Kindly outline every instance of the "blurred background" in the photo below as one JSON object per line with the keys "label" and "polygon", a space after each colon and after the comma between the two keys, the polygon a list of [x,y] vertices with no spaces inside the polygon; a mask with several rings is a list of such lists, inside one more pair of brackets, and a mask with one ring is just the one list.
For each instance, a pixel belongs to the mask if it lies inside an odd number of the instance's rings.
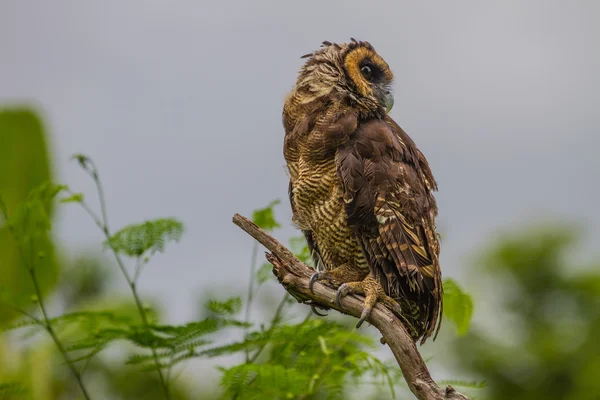
{"label": "blurred background", "polygon": [[[107,1],[101,2],[0,0],[0,192],[10,210],[31,188],[47,179],[68,185],[98,209],[93,181],[70,158],[75,152],[89,155],[99,168],[113,229],[157,217],[174,217],[186,223],[184,238],[146,267],[138,285],[142,297],[154,303],[164,322],[177,325],[202,317],[201,302],[212,296],[247,295],[253,241],[230,222],[235,212],[247,215],[276,199],[283,200],[275,209],[282,226],[273,234],[283,242],[299,233],[292,227],[282,149],[281,107],[302,63],[300,56],[317,49],[322,41],[343,42],[353,38],[369,41],[395,72],[393,118],[409,133],[427,157],[440,186],[438,227],[443,236],[441,261],[444,277],[453,277],[476,302],[469,333],[460,336],[446,323],[439,340],[422,348],[432,358],[434,376],[487,381],[480,398],[507,399],[600,399],[600,347],[594,339],[600,334],[600,282],[598,240],[600,233],[598,133],[600,98],[599,3],[592,1],[415,2],[297,1]],[[128,289],[102,247],[103,234],[79,206],[55,207],[48,251],[53,251],[44,274],[48,293],[59,297],[55,311],[66,304],[117,305]],[[32,399],[72,398],[59,389],[70,379],[66,370],[51,368],[52,344],[14,351],[14,333],[6,333],[0,346],[0,380],[22,375],[35,387]],[[216,366],[240,361],[228,357],[193,362],[182,372],[187,392],[210,399],[218,395],[220,374]],[[20,273],[0,218],[0,284],[28,298],[25,274]],[[150,379],[121,364],[103,376],[115,392],[134,393]],[[279,298],[283,290],[273,283],[251,310],[257,321],[272,315],[271,298]],[[15,317],[0,308],[0,325]]]}

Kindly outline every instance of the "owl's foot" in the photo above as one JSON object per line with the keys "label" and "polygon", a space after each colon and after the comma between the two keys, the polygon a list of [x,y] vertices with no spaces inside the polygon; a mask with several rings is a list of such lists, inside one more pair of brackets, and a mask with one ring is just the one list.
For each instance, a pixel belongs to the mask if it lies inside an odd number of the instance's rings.
{"label": "owl's foot", "polygon": [[366,297],[361,315],[357,323],[356,328],[359,328],[362,324],[369,316],[373,308],[377,302],[382,302],[395,313],[400,315],[401,309],[399,304],[394,299],[387,295],[379,282],[375,280],[372,274],[370,274],[362,281],[345,283],[340,286],[337,292],[336,301],[339,307],[343,309],[341,302],[341,298],[349,294],[362,294]]}
{"label": "owl's foot", "polygon": [[314,284],[318,281],[324,280],[329,282],[333,284],[337,283],[350,282],[359,280],[363,278],[364,274],[361,273],[360,270],[347,264],[343,264],[333,270],[316,272],[310,277],[309,284],[310,293],[314,293]]}
{"label": "owl's foot", "polygon": [[314,294],[314,283],[320,280],[324,280],[331,281],[332,279],[331,275],[328,273],[324,271],[318,271],[313,274],[310,278],[309,282],[309,286],[310,292]]}

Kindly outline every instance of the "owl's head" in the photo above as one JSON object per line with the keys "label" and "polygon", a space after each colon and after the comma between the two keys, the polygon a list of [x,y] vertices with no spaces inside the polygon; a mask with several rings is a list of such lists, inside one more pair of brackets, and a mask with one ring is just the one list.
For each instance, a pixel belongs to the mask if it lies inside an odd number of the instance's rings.
{"label": "owl's head", "polygon": [[391,91],[393,75],[387,63],[375,50],[371,44],[351,39],[351,43],[338,44],[325,41],[319,50],[304,56],[307,60],[300,72],[296,85],[296,90],[303,92],[302,103],[308,103],[324,96],[334,94],[347,99],[364,114],[382,117],[393,107],[393,98]]}

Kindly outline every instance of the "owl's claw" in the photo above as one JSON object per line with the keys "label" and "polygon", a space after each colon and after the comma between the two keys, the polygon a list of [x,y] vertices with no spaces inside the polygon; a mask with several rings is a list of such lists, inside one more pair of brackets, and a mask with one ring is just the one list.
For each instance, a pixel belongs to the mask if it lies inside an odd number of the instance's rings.
{"label": "owl's claw", "polygon": [[343,310],[345,310],[345,309],[341,303],[341,298],[346,296],[346,295],[350,294],[350,289],[348,284],[344,282],[338,289],[336,295],[336,302],[339,307]]}
{"label": "owl's claw", "polygon": [[315,272],[310,278],[309,282],[309,286],[310,292],[314,294],[314,285],[318,280],[329,279],[330,277],[328,273],[321,271],[317,272]]}
{"label": "owl's claw", "polygon": [[323,314],[319,313],[314,305],[311,305],[311,308],[312,312],[318,316],[324,317],[328,315],[329,314]]}
{"label": "owl's claw", "polygon": [[341,303],[341,298],[349,294],[363,294],[365,298],[363,309],[355,328],[359,328],[370,315],[375,304],[379,301],[385,304],[395,313],[399,315],[401,311],[400,305],[393,299],[387,295],[379,283],[370,275],[362,281],[358,282],[351,282],[342,284],[339,288],[336,295],[336,304],[343,310],[345,310]]}

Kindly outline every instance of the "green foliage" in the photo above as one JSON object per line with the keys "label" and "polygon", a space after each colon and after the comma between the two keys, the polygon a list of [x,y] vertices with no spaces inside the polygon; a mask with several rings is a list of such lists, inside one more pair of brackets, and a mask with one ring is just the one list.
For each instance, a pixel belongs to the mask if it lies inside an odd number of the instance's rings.
{"label": "green foliage", "polygon": [[502,236],[484,255],[479,267],[480,283],[489,285],[489,294],[481,303],[494,299],[493,313],[473,327],[470,333],[458,341],[455,353],[461,356],[455,358],[462,368],[484,377],[488,383],[487,398],[523,400],[597,399],[600,392],[600,345],[597,339],[600,335],[600,270],[596,264],[587,268],[574,265],[570,256],[574,253],[575,237],[572,228],[557,226]]}
{"label": "green foliage", "polygon": [[84,197],[83,193],[74,193],[69,196],[64,198],[61,198],[60,201],[62,203],[70,203],[72,202],[77,203],[81,203],[84,201]]}
{"label": "green foliage", "polygon": [[221,383],[226,390],[227,396],[236,396],[240,399],[290,399],[297,398],[307,390],[311,377],[294,368],[286,368],[280,365],[270,365],[242,364],[231,368],[223,370],[223,375]]}
{"label": "green foliage", "polygon": [[253,211],[252,219],[254,223],[266,231],[270,231],[281,226],[276,220],[274,216],[274,207],[280,203],[280,200],[273,200],[267,207]]}
{"label": "green foliage", "polygon": [[389,384],[393,394],[393,382],[399,375],[399,369],[384,364],[367,351],[373,347],[373,340],[339,323],[308,319],[300,323],[275,325],[267,331],[250,333],[245,341],[217,349],[211,355],[220,355],[238,352],[247,347],[253,352],[261,352],[267,344],[270,349],[259,364],[246,363],[228,368],[221,368],[224,372],[221,383],[225,390],[225,394],[241,400],[266,398],[273,399],[315,399],[319,398],[338,399],[346,398],[348,385],[358,384],[365,377],[378,379],[381,384]]}
{"label": "green foliage", "polygon": [[0,399],[10,398],[10,397],[22,394],[26,392],[26,388],[20,384],[13,382],[7,383],[0,383]]}
{"label": "green foliage", "polygon": [[138,224],[128,225],[114,234],[106,243],[109,246],[115,251],[131,257],[141,257],[148,253],[151,255],[157,252],[164,252],[165,244],[170,241],[179,241],[184,231],[183,223],[173,218],[162,218]]}
{"label": "green foliage", "polygon": [[[0,254],[0,291],[10,289],[13,294],[11,304],[20,307],[27,307],[33,289],[18,246],[4,221],[3,208],[8,216],[12,216],[20,205],[25,202],[33,189],[44,183],[52,180],[47,141],[44,127],[37,113],[27,108],[0,109]],[[36,245],[37,251],[42,251],[45,256],[44,260],[39,262],[44,266],[37,272],[42,293],[47,293],[54,287],[58,273],[58,267],[54,253],[54,244],[47,233],[42,233],[38,236]],[[0,325],[13,319],[18,315],[9,307],[0,307]],[[45,213],[49,222],[53,215],[53,205],[48,203]]]}
{"label": "green foliage", "polygon": [[306,264],[311,265],[313,264],[312,255],[311,257],[310,251],[307,245],[306,240],[303,236],[297,236],[299,237],[294,237],[290,239],[289,244],[290,242],[290,249],[296,256],[299,259]]}
{"label": "green foliage", "polygon": [[240,297],[233,297],[225,301],[211,300],[208,303],[206,308],[211,312],[215,314],[224,315],[234,315],[240,312],[242,308],[242,301]]}
{"label": "green foliage", "polygon": [[[214,350],[206,347],[214,343],[215,338],[212,334],[222,334],[226,328],[242,328],[248,325],[234,319],[219,317],[211,317],[179,326],[151,324],[149,327],[128,317],[111,311],[82,311],[64,314],[49,321],[57,335],[61,337],[66,350],[73,355],[72,362],[86,362],[109,345],[119,341],[125,341],[138,348],[138,352],[128,358],[127,364],[140,366],[145,370],[152,370],[156,369],[154,356],[149,350],[157,350],[160,368],[169,368],[192,357],[217,355]],[[223,315],[235,314],[241,307],[240,299],[231,299],[225,302],[210,301],[210,310]],[[12,325],[9,329],[17,329],[31,327],[41,329],[42,325],[36,321],[25,320]],[[71,338],[66,334],[73,331],[80,332],[79,337]],[[140,354],[139,350],[147,350]]]}
{"label": "green foliage", "polygon": [[462,290],[456,282],[452,279],[446,278],[443,283],[444,293],[444,317],[453,322],[457,329],[459,335],[464,335],[468,330],[473,312],[473,302],[471,297]]}
{"label": "green foliage", "polygon": [[82,305],[88,302],[92,302],[99,297],[101,298],[104,292],[114,283],[113,276],[110,269],[106,268],[104,264],[100,259],[84,254],[75,257],[72,262],[64,263],[61,271],[61,275],[68,278],[59,280],[59,285],[58,290],[61,294],[62,299],[68,304],[78,304]]}
{"label": "green foliage", "polygon": [[[388,384],[394,398],[394,382],[401,374],[396,366],[389,366],[369,354],[374,345],[372,339],[353,329],[333,321],[313,320],[311,312],[301,323],[284,323],[290,312],[290,296],[286,295],[277,307],[270,325],[256,330],[246,331],[243,340],[196,352],[197,356],[215,357],[238,354],[246,354],[246,361],[242,364],[221,369],[223,373],[221,384],[225,391],[224,398],[247,399],[338,399],[347,397],[349,386],[362,383],[366,379],[377,379],[380,384]],[[271,230],[280,225],[274,218],[273,206],[279,202],[273,202],[269,206],[254,213],[254,222],[264,229]],[[297,257],[307,263],[313,261],[303,236],[290,239],[290,247]],[[265,263],[257,270],[256,279],[260,286],[273,277],[271,264]],[[252,281],[248,290],[253,294]]]}
{"label": "green foliage", "polygon": [[31,191],[23,203],[18,206],[12,215],[6,212],[6,225],[23,252],[27,253],[31,250],[35,249],[35,246],[51,228],[51,220],[50,213],[55,197],[67,187],[60,185],[55,185],[48,183],[44,183]]}
{"label": "green foliage", "polygon": [[[394,398],[401,373],[395,364],[389,365],[373,356],[374,343],[372,338],[342,323],[321,319],[315,321],[310,313],[299,323],[292,308],[293,301],[287,293],[275,310],[269,324],[257,325],[249,320],[249,307],[258,289],[272,278],[271,266],[267,263],[255,271],[257,246],[254,251],[248,300],[243,321],[237,317],[244,305],[240,297],[232,297],[222,301],[211,299],[205,304],[207,318],[181,325],[160,324],[158,316],[150,316],[150,308],[144,305],[136,290],[137,278],[151,255],[165,250],[166,243],[180,240],[184,230],[183,224],[176,219],[164,218],[126,226],[114,234],[110,233],[105,202],[97,168],[91,158],[77,154],[75,158],[97,185],[101,211],[97,215],[86,203],[83,193],[73,193],[64,186],[47,183],[34,188],[17,206],[3,207],[6,215],[1,228],[10,232],[25,261],[22,266],[30,270],[29,279],[35,282],[37,269],[43,269],[48,250],[40,246],[51,228],[52,205],[60,192],[66,191],[69,195],[60,199],[60,203],[78,203],[101,229],[106,238],[105,245],[113,251],[118,265],[132,291],[133,298],[127,308],[91,306],[108,288],[108,277],[102,265],[92,260],[78,260],[77,267],[67,267],[64,272],[70,277],[58,286],[58,297],[65,307],[56,318],[47,314],[43,292],[29,291],[27,311],[21,310],[28,317],[8,326],[4,331],[22,329],[24,338],[34,340],[45,329],[63,358],[61,365],[71,369],[73,381],[65,381],[64,375],[50,369],[47,373],[57,384],[51,389],[66,398],[73,398],[86,391],[82,372],[89,371],[95,377],[101,376],[108,382],[106,396],[96,390],[92,396],[116,398],[110,390],[122,390],[123,398],[172,399],[190,399],[191,395],[171,379],[173,369],[191,359],[230,356],[245,356],[241,364],[220,368],[223,396],[239,399],[347,399],[353,388],[375,382],[379,389],[386,387],[385,397]],[[452,320],[461,328],[468,324],[470,314],[460,302],[471,301],[451,280],[447,295],[454,303]],[[265,230],[271,231],[280,226],[274,215],[274,208],[280,201],[275,201],[253,213],[253,221]],[[107,348],[118,345],[127,352],[125,365],[108,364],[97,355]],[[290,248],[304,263],[311,263],[312,259],[304,237],[290,239]],[[0,388],[0,397],[15,395],[20,386],[4,383]],[[136,258],[135,274],[131,275],[119,255]],[[133,379],[129,367],[141,372],[155,372],[148,377]],[[8,288],[1,288],[2,300],[13,296]],[[41,314],[26,312],[33,306],[41,309]],[[238,339],[225,341],[236,334]]]}
{"label": "green foliage", "polygon": [[[214,343],[215,337],[209,336],[218,332],[222,333],[226,327],[243,328],[246,324],[235,319],[217,318],[212,317],[203,320],[179,326],[165,325],[152,325],[149,330],[142,326],[131,326],[125,330],[117,331],[109,330],[98,333],[110,339],[108,340],[124,339],[129,341],[137,347],[156,350],[159,362],[161,368],[170,368],[185,360],[195,357],[205,356],[211,352],[206,347]],[[147,370],[155,370],[155,360],[153,354],[137,353],[130,357],[126,364],[139,365]],[[93,347],[93,340],[85,344],[88,347]]]}
{"label": "green foliage", "polygon": [[[237,399],[342,399],[347,397],[351,388],[375,380],[380,387],[389,387],[387,397],[395,397],[396,383],[402,376],[396,364],[388,365],[370,354],[374,345],[373,340],[358,331],[336,322],[324,320],[313,320],[311,313],[300,323],[284,323],[290,318],[291,302],[287,294],[277,308],[269,325],[256,328],[253,324],[235,319],[244,306],[239,296],[220,301],[211,298],[205,305],[209,316],[202,320],[180,325],[167,325],[148,322],[116,311],[104,310],[82,310],[67,312],[46,321],[35,320],[21,320],[9,329],[28,328],[28,337],[50,325],[69,355],[68,361],[83,370],[106,348],[118,342],[127,343],[135,351],[126,359],[126,365],[136,367],[141,371],[164,370],[169,377],[172,369],[181,363],[196,358],[210,358],[246,354],[246,361],[238,365],[219,368],[222,372],[221,384],[225,396],[232,396]],[[141,259],[163,250],[167,242],[180,239],[183,229],[183,223],[172,219],[159,219],[128,226],[109,237],[106,243],[114,252]],[[65,187],[61,186],[43,185],[32,192],[29,198],[6,223],[22,244],[26,243],[39,232],[49,229],[47,206]],[[450,308],[447,316],[456,323],[460,330],[466,330],[472,308],[470,297],[462,292],[455,282],[448,280],[444,283]],[[254,214],[256,220],[264,229],[273,229],[279,225],[274,216],[273,207],[278,202],[274,202]],[[303,236],[290,239],[290,248],[304,262],[311,263],[310,253]],[[64,292],[77,293],[72,301],[85,295],[77,284],[90,285],[89,280],[73,272],[73,288]],[[266,263],[256,272],[256,290],[272,276],[270,264]],[[228,330],[233,333],[243,330],[242,340],[225,343],[221,341]],[[97,177],[97,172],[91,160],[86,158],[82,161],[93,177]],[[78,202],[87,208],[82,195],[73,195],[62,202]],[[104,230],[103,221],[96,220]]]}

